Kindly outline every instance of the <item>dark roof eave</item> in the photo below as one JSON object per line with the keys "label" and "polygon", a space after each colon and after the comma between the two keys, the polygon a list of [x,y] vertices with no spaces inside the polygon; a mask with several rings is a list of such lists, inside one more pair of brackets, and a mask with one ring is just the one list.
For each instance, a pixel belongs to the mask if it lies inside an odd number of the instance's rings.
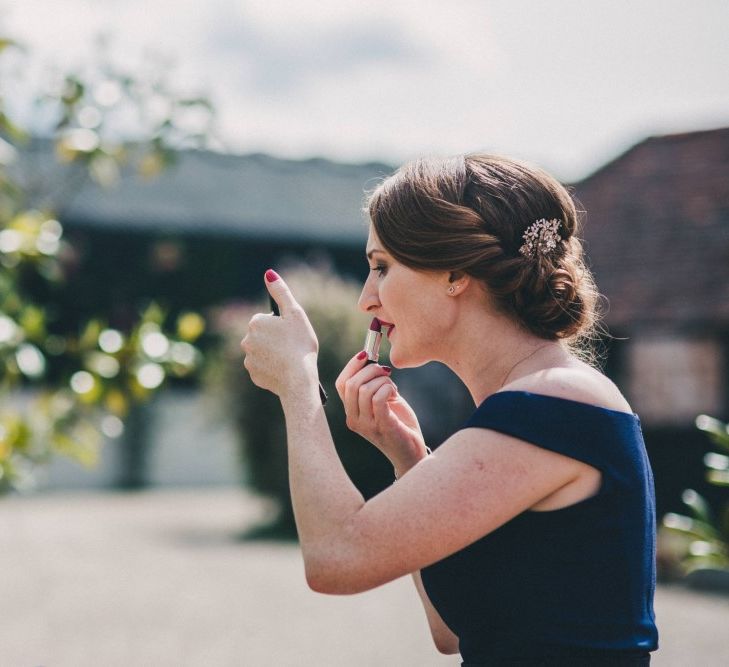
{"label": "dark roof eave", "polygon": [[278,242],[296,244],[316,242],[334,246],[364,246],[367,236],[367,230],[363,223],[361,235],[333,235],[331,229],[317,229],[305,221],[301,221],[302,230],[281,229],[279,225],[271,225],[271,221],[249,221],[246,226],[238,226],[225,222],[211,220],[201,221],[156,221],[151,223],[147,220],[127,218],[105,218],[103,222],[92,216],[72,215],[58,215],[59,221],[67,230],[80,229],[93,230],[101,233],[122,231],[143,236],[157,236],[214,237],[264,241],[270,243]]}

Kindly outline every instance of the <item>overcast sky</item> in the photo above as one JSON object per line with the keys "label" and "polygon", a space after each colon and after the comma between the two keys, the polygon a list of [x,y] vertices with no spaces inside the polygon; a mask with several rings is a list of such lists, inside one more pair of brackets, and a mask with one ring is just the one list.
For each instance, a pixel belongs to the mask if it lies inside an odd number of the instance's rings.
{"label": "overcast sky", "polygon": [[104,31],[113,36],[117,61],[141,62],[148,47],[169,57],[175,64],[175,81],[210,96],[218,108],[220,131],[228,146],[237,152],[261,151],[292,158],[319,156],[352,162],[379,160],[397,164],[420,154],[490,150],[536,161],[564,180],[577,180],[648,135],[729,126],[729,2],[725,0],[368,0],[364,2],[337,0],[0,0],[0,32],[25,42],[39,60],[60,65],[80,63],[93,52],[93,38]]}

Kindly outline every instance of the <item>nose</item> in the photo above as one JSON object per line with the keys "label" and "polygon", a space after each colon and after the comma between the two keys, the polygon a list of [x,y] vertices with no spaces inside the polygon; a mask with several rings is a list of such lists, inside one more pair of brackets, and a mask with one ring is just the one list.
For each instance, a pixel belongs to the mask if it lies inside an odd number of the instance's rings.
{"label": "nose", "polygon": [[358,301],[358,305],[361,310],[366,313],[378,308],[381,306],[379,299],[377,287],[375,279],[375,272],[370,272],[367,279],[364,284],[363,288]]}

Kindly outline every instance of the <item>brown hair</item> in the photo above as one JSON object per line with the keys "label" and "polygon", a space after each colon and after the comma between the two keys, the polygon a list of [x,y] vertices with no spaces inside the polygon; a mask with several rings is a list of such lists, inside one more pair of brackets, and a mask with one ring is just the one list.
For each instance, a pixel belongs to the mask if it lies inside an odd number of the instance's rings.
{"label": "brown hair", "polygon": [[[415,270],[463,272],[483,282],[502,311],[510,314],[526,329],[547,340],[565,339],[573,350],[594,361],[585,343],[595,338],[598,295],[591,273],[584,263],[582,245],[578,237],[580,222],[575,204],[565,187],[541,169],[504,157],[482,154],[470,154],[445,159],[425,158],[408,163],[378,185],[369,198],[368,209],[375,232],[386,250],[399,262]],[[526,229],[539,219],[559,219],[561,240],[549,253],[526,257],[519,252]]]}

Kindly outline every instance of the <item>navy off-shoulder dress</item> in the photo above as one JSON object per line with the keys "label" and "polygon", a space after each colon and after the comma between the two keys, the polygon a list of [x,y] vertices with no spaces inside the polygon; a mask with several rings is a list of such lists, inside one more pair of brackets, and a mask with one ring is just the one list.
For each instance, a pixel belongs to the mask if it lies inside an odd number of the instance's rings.
{"label": "navy off-shoulder dress", "polygon": [[596,495],[565,508],[552,511],[526,511],[469,546],[421,570],[424,587],[443,620],[459,638],[463,665],[585,665],[647,665],[659,642],[653,608],[655,581],[655,503],[653,481],[638,416],[581,402],[522,391],[502,391],[489,396],[460,428],[489,428],[589,464],[602,472],[602,485]]}

